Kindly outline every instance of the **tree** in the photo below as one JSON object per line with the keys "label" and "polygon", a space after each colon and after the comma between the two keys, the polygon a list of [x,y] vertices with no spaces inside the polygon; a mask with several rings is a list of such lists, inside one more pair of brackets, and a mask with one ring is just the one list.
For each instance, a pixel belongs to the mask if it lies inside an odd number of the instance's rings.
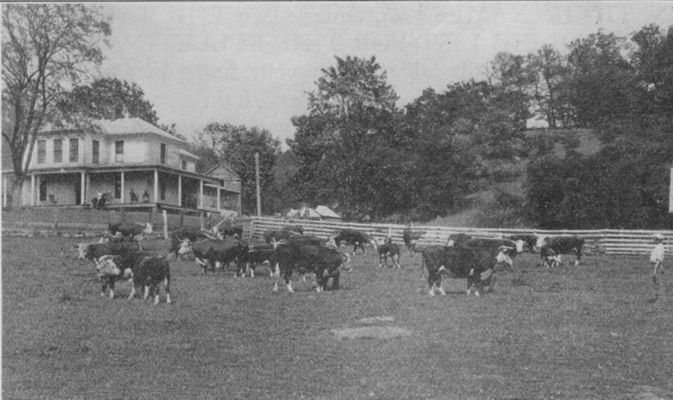
{"label": "tree", "polygon": [[1,133],[11,151],[15,178],[12,189],[14,205],[18,205],[21,198],[21,190],[30,164],[37,131],[53,114],[56,101],[67,85],[77,85],[90,67],[100,64],[103,58],[101,46],[108,43],[106,38],[110,35],[110,23],[101,15],[99,9],[77,4],[5,4],[3,8],[2,74],[4,84],[2,94],[4,116],[9,128]]}
{"label": "tree", "polygon": [[214,154],[219,163],[227,164],[237,173],[241,180],[241,192],[243,213],[254,213],[256,209],[256,176],[255,153],[259,154],[260,166],[260,182],[262,198],[262,206],[263,210],[273,211],[274,201],[273,194],[273,175],[272,171],[277,153],[279,152],[280,142],[267,131],[256,127],[236,126],[230,124],[210,123],[197,136],[197,142],[200,149],[197,154],[206,155],[212,162]]}
{"label": "tree", "polygon": [[551,45],[544,45],[533,54],[529,54],[528,58],[527,65],[534,79],[533,97],[536,106],[535,111],[544,116],[547,123],[550,128],[554,128],[562,126],[567,126],[571,123],[572,117],[567,102],[567,89],[568,75],[569,71],[564,58],[559,51],[555,50]]}
{"label": "tree", "polygon": [[[294,139],[288,142],[293,153],[297,157],[298,169],[292,182],[293,186],[305,202],[336,204],[349,213],[361,215],[380,212],[371,191],[384,190],[384,185],[374,179],[373,172],[384,165],[371,166],[370,156],[377,146],[388,145],[389,140],[394,140],[395,130],[393,126],[395,121],[397,94],[386,81],[386,73],[376,61],[375,56],[368,59],[349,56],[345,58],[335,57],[337,65],[321,70],[322,74],[316,82],[316,89],[309,94],[308,114],[292,118],[296,131]],[[378,157],[379,162],[385,161]]]}
{"label": "tree", "polygon": [[114,78],[102,78],[96,80],[89,85],[78,86],[71,91],[64,94],[58,103],[58,107],[65,117],[80,116],[88,118],[113,120],[125,117],[136,117],[154,125],[158,125],[158,116],[151,103],[144,98],[144,91],[136,84]]}

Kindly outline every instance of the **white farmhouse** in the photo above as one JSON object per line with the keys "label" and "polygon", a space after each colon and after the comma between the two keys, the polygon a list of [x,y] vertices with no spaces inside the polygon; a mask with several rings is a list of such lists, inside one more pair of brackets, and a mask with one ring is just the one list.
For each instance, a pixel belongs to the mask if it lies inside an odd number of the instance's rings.
{"label": "white farmhouse", "polygon": [[[106,208],[150,209],[157,208],[177,211],[218,212],[225,210],[234,210],[240,213],[240,178],[226,166],[218,166],[205,173],[196,173],[198,157],[188,151],[186,142],[138,118],[125,118],[114,120],[93,120],[86,127],[46,128],[40,131],[37,136],[28,173],[22,192],[24,205],[38,207],[79,206],[90,206],[94,198],[104,193],[106,200]],[[3,171],[3,201],[7,201],[8,181],[12,176],[12,171]]]}

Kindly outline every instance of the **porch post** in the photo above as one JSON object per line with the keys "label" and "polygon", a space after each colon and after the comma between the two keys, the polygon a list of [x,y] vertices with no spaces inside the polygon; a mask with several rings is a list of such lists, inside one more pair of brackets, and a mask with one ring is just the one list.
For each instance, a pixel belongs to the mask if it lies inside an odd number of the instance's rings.
{"label": "porch post", "polygon": [[31,197],[30,204],[31,206],[35,206],[36,205],[35,192],[35,173],[31,174],[31,191],[30,189]]}
{"label": "porch post", "polygon": [[154,203],[158,203],[159,193],[159,189],[158,180],[159,178],[158,173],[158,169],[154,169],[154,178],[153,199]]}
{"label": "porch post", "polygon": [[81,173],[81,184],[80,201],[80,205],[82,205],[86,204],[86,185],[85,187],[86,179],[86,174],[83,170]]}
{"label": "porch post", "polygon": [[121,176],[121,190],[120,199],[120,203],[124,204],[124,197],[125,187],[124,183],[125,179],[125,175],[124,171],[122,171],[120,172]]}
{"label": "porch post", "polygon": [[3,207],[7,207],[7,176],[3,176],[3,186],[2,184],[3,190],[3,201],[2,205]]}
{"label": "porch post", "polygon": [[221,210],[221,189],[218,184],[217,191],[217,207],[216,205],[217,210]]}
{"label": "porch post", "polygon": [[200,195],[199,204],[199,208],[203,209],[203,194],[204,184],[202,178],[200,181]]}
{"label": "porch post", "polygon": [[181,207],[182,207],[182,179],[181,175],[178,175],[178,206]]}
{"label": "porch post", "polygon": [[[85,186],[87,191],[87,193],[90,188],[90,180],[91,182],[90,174],[87,173],[85,179]],[[86,197],[85,195],[85,200],[89,199],[88,198],[88,194]],[[84,204],[86,204],[85,202]]]}

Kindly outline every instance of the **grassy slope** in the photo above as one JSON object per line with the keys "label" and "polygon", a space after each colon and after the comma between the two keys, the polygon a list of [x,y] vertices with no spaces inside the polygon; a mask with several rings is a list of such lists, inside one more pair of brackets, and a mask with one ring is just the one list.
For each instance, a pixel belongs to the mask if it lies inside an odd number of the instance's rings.
{"label": "grassy slope", "polygon": [[[644,398],[649,392],[673,398],[673,317],[671,300],[655,306],[648,304],[650,281],[644,259],[588,257],[583,268],[535,269],[536,258],[527,254],[516,260],[520,272],[500,274],[496,292],[477,298],[464,296],[464,280],[447,280],[448,297],[427,297],[425,276],[420,276],[420,256],[402,253],[402,271],[378,269],[374,255],[355,255],[354,272],[343,275],[343,289],[317,294],[299,280],[296,294],[273,293],[271,278],[237,279],[228,274],[202,275],[192,263],[172,261],[174,305],[153,306],[149,301],[101,298],[92,265],[74,260],[73,240],[58,238],[3,238],[2,264],[3,284],[3,399],[91,399],[95,398],[174,399],[473,399],[502,398],[555,399],[601,398],[606,399]],[[378,324],[411,329],[412,336],[387,340],[338,340],[331,329],[361,326],[360,317],[392,316],[396,321]],[[165,245],[163,241],[148,242],[148,247],[160,251]],[[118,297],[127,296],[128,288],[120,284]]]}

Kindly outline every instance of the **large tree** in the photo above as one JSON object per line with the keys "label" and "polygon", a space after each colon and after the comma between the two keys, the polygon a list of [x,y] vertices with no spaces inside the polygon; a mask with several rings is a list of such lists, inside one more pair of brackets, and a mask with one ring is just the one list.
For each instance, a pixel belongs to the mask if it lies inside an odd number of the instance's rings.
{"label": "large tree", "polygon": [[144,98],[144,91],[137,84],[114,78],[100,78],[90,84],[78,86],[71,91],[64,94],[58,103],[58,108],[66,117],[81,116],[87,118],[115,120],[124,117],[137,117],[154,125],[158,125],[158,117],[152,103]]}
{"label": "large tree", "polygon": [[68,86],[76,86],[91,67],[100,64],[103,58],[101,47],[105,44],[110,33],[110,23],[102,15],[99,9],[79,4],[5,4],[3,8],[2,72],[3,86],[2,94],[3,114],[3,138],[11,151],[15,177],[12,190],[13,205],[18,205],[21,200],[20,190],[26,177],[26,172],[29,167],[37,131],[50,117],[55,108],[55,102]]}
{"label": "large tree", "polygon": [[[321,70],[322,74],[316,82],[316,89],[309,94],[308,114],[292,118],[296,131],[294,139],[288,142],[297,159],[298,170],[292,183],[305,202],[338,205],[342,210],[354,214],[366,214],[379,213],[376,200],[379,196],[372,196],[372,191],[384,190],[385,184],[375,179],[378,165],[372,166],[372,152],[382,145],[387,145],[396,131],[391,125],[396,111],[397,94],[386,81],[386,74],[374,57],[369,58],[349,57],[335,57],[336,65]],[[379,163],[384,160],[378,156]]]}

